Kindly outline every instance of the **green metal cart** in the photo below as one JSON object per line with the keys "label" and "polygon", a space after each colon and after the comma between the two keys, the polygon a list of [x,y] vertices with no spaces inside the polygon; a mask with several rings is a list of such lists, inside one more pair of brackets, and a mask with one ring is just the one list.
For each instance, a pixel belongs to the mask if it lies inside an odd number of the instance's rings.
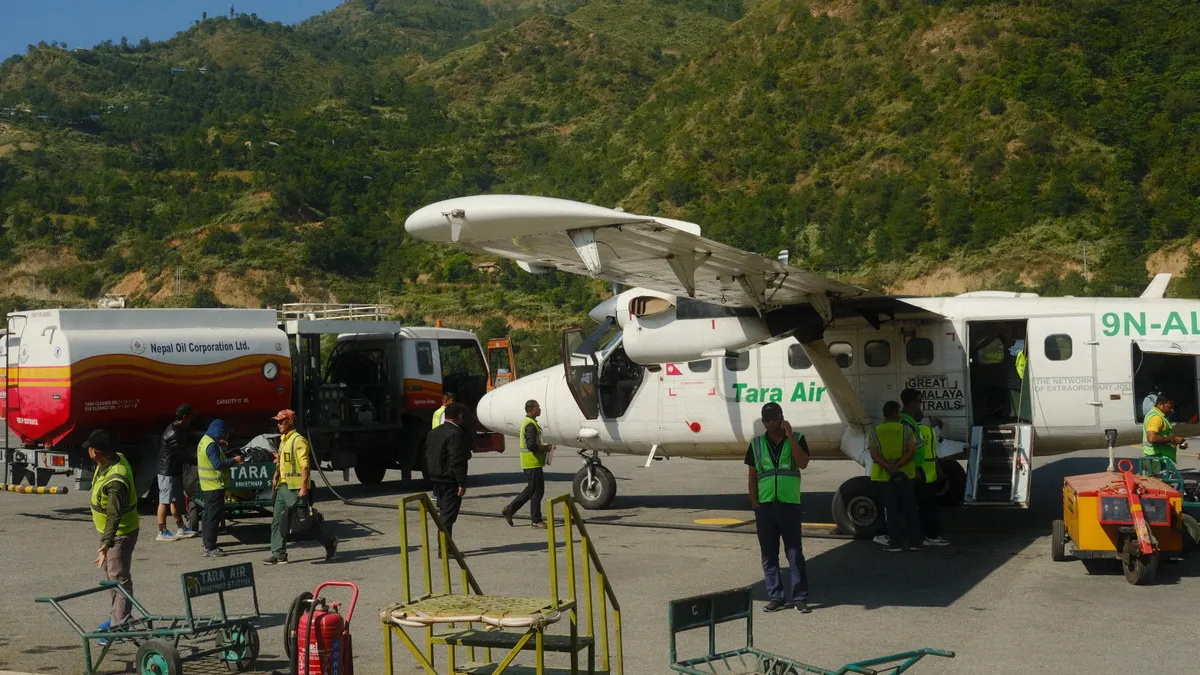
{"label": "green metal cart", "polygon": [[1184,540],[1183,549],[1186,554],[1200,549],[1200,523],[1197,519],[1200,515],[1200,469],[1180,469],[1170,458],[1150,457],[1144,456],[1135,459],[1135,473],[1139,475],[1152,476],[1169,485],[1181,493],[1183,513],[1181,525],[1184,531]]}
{"label": "green metal cart", "polygon": [[[863,675],[888,675],[904,673],[925,656],[955,657],[953,652],[925,648],[847,664],[834,671],[813,666],[757,649],[753,645],[753,599],[749,587],[719,593],[671,601],[669,613],[671,670],[689,675],[797,675],[808,673],[823,675],[841,675],[847,673],[857,673]],[[676,638],[679,633],[700,628],[708,628],[708,654],[681,660],[677,654]],[[716,652],[716,628],[719,624],[739,620],[746,620],[746,638],[744,647],[721,652]]]}
{"label": "green metal cart", "polygon": [[[60,596],[36,598],[35,602],[51,604],[67,621],[83,640],[85,675],[94,675],[111,648],[116,642],[129,641],[138,646],[134,667],[137,675],[178,675],[183,672],[182,661],[178,648],[181,639],[191,640],[215,635],[215,646],[202,650],[195,655],[216,654],[233,669],[240,672],[251,669],[259,654],[259,639],[255,623],[260,617],[252,563],[243,564],[184,573],[181,578],[185,609],[184,616],[160,616],[150,614],[125,588],[114,582],[104,581],[95,587]],[[125,623],[102,630],[87,630],[68,614],[62,603],[68,600],[114,589],[124,595],[133,607],[133,614]],[[228,615],[224,593],[240,589],[250,589],[253,599],[254,613],[247,615]],[[192,606],[193,599],[214,594],[218,596],[220,617],[195,617]],[[100,652],[93,662],[91,641],[97,639]]]}

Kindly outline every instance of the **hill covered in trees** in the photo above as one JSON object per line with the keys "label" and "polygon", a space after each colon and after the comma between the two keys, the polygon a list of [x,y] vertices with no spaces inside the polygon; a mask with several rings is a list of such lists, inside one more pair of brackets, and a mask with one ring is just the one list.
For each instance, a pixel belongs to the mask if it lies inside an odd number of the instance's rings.
{"label": "hill covered in trees", "polygon": [[146,304],[270,304],[293,299],[392,300],[414,320],[442,317],[471,324],[504,308],[510,325],[562,324],[588,309],[605,289],[584,279],[524,275],[505,263],[486,273],[462,253],[410,240],[401,225],[410,211],[437,199],[480,192],[526,192],[577,199],[699,222],[708,236],[767,254],[788,247],[793,263],[881,288],[927,292],[990,286],[1072,293],[1124,294],[1140,292],[1150,267],[1183,267],[1200,227],[1200,8],[1183,0],[995,2],[976,0],[353,0],[293,28],[246,16],[201,18],[167,42],[105,43],[85,50],[41,44],[0,64],[0,295],[12,302],[83,302],[113,289]]}

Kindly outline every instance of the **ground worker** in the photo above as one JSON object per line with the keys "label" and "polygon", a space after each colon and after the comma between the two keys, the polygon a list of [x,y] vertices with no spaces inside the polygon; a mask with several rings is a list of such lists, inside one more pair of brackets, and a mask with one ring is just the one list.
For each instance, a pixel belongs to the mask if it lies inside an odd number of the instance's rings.
{"label": "ground worker", "polygon": [[554,447],[543,442],[542,431],[537,419],[541,412],[538,401],[531,399],[524,404],[526,414],[520,429],[520,464],[526,479],[526,487],[500,512],[510,526],[514,526],[513,517],[527,502],[530,504],[531,526],[538,529],[546,529],[547,525],[544,520],[541,508],[545,489],[544,470],[547,455]]}
{"label": "ground worker", "polygon": [[1025,405],[1029,402],[1024,393],[1025,389],[1025,378],[1027,366],[1027,357],[1025,349],[1025,343],[1023,339],[1010,337],[1008,331],[1004,330],[1002,334],[1002,339],[1005,349],[1004,356],[1005,382],[1009,395],[1009,404],[1012,420],[1017,422],[1028,421],[1028,417],[1025,413]]}
{"label": "ground worker", "polygon": [[[185,403],[177,407],[174,420],[163,433],[160,440],[158,472],[157,478],[159,503],[157,513],[158,541],[173,541],[177,539],[194,537],[196,532],[185,526],[179,510],[183,501],[183,491],[182,476],[184,457],[182,450],[193,416],[193,408]],[[172,533],[167,527],[166,520],[168,508],[177,526],[176,532]]]}
{"label": "ground worker", "polygon": [[471,440],[462,428],[465,406],[452,402],[446,408],[443,424],[430,432],[427,437],[425,452],[427,479],[431,482],[440,518],[449,535],[457,519],[465,491],[471,445]]}
{"label": "ground worker", "polygon": [[441,425],[444,421],[444,415],[447,407],[456,402],[456,395],[452,392],[444,392],[441,399],[443,405],[435,411],[432,420],[432,428],[435,429]]}
{"label": "ground worker", "polygon": [[[806,562],[802,550],[801,501],[801,471],[809,464],[809,451],[802,434],[794,433],[791,424],[784,419],[781,406],[773,401],[762,406],[761,418],[766,432],[754,438],[748,447],[745,462],[748,467],[748,491],[753,509],[768,600],[762,611],[770,613],[793,607],[801,613],[809,613]],[[786,602],[779,564],[779,546],[781,537],[791,573],[791,600]]]}
{"label": "ground worker", "polygon": [[[285,408],[273,418],[281,435],[279,449],[275,456],[276,468],[272,483],[275,494],[273,517],[271,529],[271,556],[262,562],[268,565],[287,564],[286,538],[290,530],[291,520],[297,508],[308,508],[309,494],[311,448],[309,442],[295,429],[295,412]],[[338,539],[326,531],[322,522],[314,521],[312,531],[313,536],[326,549],[325,561],[332,561],[336,555]]]}
{"label": "ground worker", "polygon": [[922,540],[914,490],[915,469],[914,460],[917,448],[916,437],[900,419],[901,405],[894,401],[888,401],[883,407],[884,422],[875,426],[870,435],[868,446],[873,463],[871,469],[871,480],[883,484],[885,516],[888,532],[885,550],[890,552],[903,551],[902,540],[907,539],[913,551],[919,548]]}
{"label": "ground worker", "polygon": [[198,444],[197,457],[199,485],[203,495],[204,511],[202,529],[202,556],[207,557],[220,557],[226,554],[216,546],[218,529],[222,520],[226,489],[230,486],[229,468],[246,460],[241,454],[228,459],[225,452],[228,447],[228,429],[222,420],[216,418],[210,424],[205,435]]}
{"label": "ground worker", "polygon": [[1173,395],[1165,391],[1159,393],[1154,405],[1144,419],[1143,426],[1143,454],[1148,457],[1165,458],[1169,459],[1174,463],[1177,458],[1177,448],[1187,449],[1186,439],[1182,437],[1173,435],[1173,425],[1167,416],[1174,412],[1175,406]]}
{"label": "ground worker", "polygon": [[[950,542],[940,537],[940,526],[938,518],[936,488],[937,476],[936,438],[931,427],[921,423],[923,419],[922,398],[920,391],[912,388],[906,388],[901,393],[901,408],[900,420],[914,436],[917,444],[914,460],[915,474],[914,489],[922,534],[925,546],[946,546]],[[876,543],[886,544],[888,539],[885,534],[875,538]]]}
{"label": "ground worker", "polygon": [[[139,535],[139,518],[137,508],[137,497],[132,470],[124,455],[115,452],[110,435],[103,430],[95,430],[90,435],[86,444],[89,457],[97,465],[93,476],[90,500],[93,522],[101,537],[101,544],[94,562],[98,568],[104,570],[107,580],[121,584],[132,596],[133,586],[131,574],[132,555]],[[111,592],[110,618],[98,626],[101,630],[120,625],[130,618],[131,606],[126,596],[114,588]]]}

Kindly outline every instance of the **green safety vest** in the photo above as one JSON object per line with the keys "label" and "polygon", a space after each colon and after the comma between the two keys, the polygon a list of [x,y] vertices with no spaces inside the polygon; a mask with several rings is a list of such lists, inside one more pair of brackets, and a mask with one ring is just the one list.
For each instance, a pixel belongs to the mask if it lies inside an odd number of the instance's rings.
{"label": "green safety vest", "polygon": [[[785,443],[781,449],[778,466],[776,466],[770,452],[770,446],[767,436],[763,434],[754,438],[751,445],[754,454],[755,468],[758,484],[758,499],[760,503],[778,502],[792,504],[801,504],[802,484],[801,475],[793,460],[790,446]],[[798,449],[802,433],[793,433],[793,441]]]}
{"label": "green safety vest", "polygon": [[937,479],[937,437],[933,429],[925,424],[920,427],[920,433],[919,437],[923,444],[924,450],[924,459],[919,468],[925,473],[926,483],[934,483]]}
{"label": "green safety vest", "polygon": [[1025,350],[1022,350],[1016,355],[1015,366],[1018,376],[1022,379],[1024,379],[1026,370],[1027,358]]}
{"label": "green safety vest", "polygon": [[139,529],[139,518],[137,510],[137,495],[134,485],[132,469],[123,454],[116,453],[116,461],[110,463],[102,470],[98,469],[93,477],[90,501],[93,521],[97,531],[103,534],[107,525],[108,497],[105,491],[109,483],[116,481],[124,482],[129,492],[129,502],[125,511],[120,514],[120,520],[116,532],[118,536],[127,535]]}
{"label": "green safety vest", "polygon": [[[523,421],[520,428],[520,460],[522,469],[532,469],[544,467],[545,453],[541,449],[544,445],[541,428],[537,421],[533,418],[526,416]],[[527,427],[532,424],[536,430],[538,449],[526,448],[526,437],[525,432]]]}
{"label": "green safety vest", "polygon": [[[883,458],[889,460],[900,459],[905,453],[905,446],[910,433],[906,426],[900,421],[889,421],[877,425],[872,432],[875,442]],[[882,482],[889,481],[890,475],[880,464],[872,464],[870,480]],[[914,461],[910,461],[901,467],[900,472],[911,478],[915,478],[915,466]]]}
{"label": "green safety vest", "polygon": [[1173,425],[1160,410],[1153,406],[1146,416],[1143,425],[1143,451],[1145,456],[1156,457],[1165,457],[1175,463],[1177,452],[1176,446],[1168,443],[1151,444],[1148,438],[1147,424],[1154,416],[1163,419],[1163,427],[1159,435],[1168,436],[1173,436]]}
{"label": "green safety vest", "polygon": [[[197,455],[198,471],[200,487],[201,491],[217,491],[230,485],[230,474],[228,470],[217,471],[211,463],[206,450],[209,445],[216,442],[206,434],[201,440],[198,447]],[[226,456],[218,443],[219,460],[225,461]]]}
{"label": "green safety vest", "polygon": [[432,428],[436,429],[438,427],[443,423],[446,406],[442,406],[435,411],[433,415],[432,422]]}
{"label": "green safety vest", "polygon": [[900,413],[901,421],[915,437],[917,442],[917,447],[913,462],[916,469],[924,473],[927,482],[932,482],[936,480],[936,438],[931,428],[920,424],[912,417],[905,413]]}

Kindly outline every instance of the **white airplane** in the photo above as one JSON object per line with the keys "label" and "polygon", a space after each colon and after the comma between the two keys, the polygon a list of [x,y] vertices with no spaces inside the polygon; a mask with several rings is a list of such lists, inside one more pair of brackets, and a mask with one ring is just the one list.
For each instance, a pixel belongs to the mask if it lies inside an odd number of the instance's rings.
{"label": "white airplane", "polygon": [[[908,386],[922,391],[927,418],[941,419],[940,461],[943,504],[1027,506],[1034,457],[1117,444],[1141,442],[1141,421],[1156,390],[1175,391],[1179,418],[1195,425],[1198,402],[1196,356],[1200,354],[1200,301],[1163,299],[1170,274],[1157,275],[1140,298],[1042,298],[1030,293],[978,292],[943,298],[884,296],[702,238],[695,224],[544,197],[493,195],[452,199],[424,207],[407,218],[406,231],[417,237],[511,259],[531,274],[557,269],[631,286],[589,313],[601,325],[589,335],[576,328],[563,333],[563,364],[521,378],[487,394],[477,407],[480,421],[494,431],[517,436],[526,399],[538,399],[546,412],[540,420],[547,442],[582,448],[585,464],[574,479],[575,498],[587,508],[607,508],[616,494],[616,482],[599,460],[600,452],[661,457],[742,460],[750,440],[764,430],[758,416],[762,403],[777,400],[796,429],[802,431],[815,458],[849,457],[867,470],[842,485],[834,496],[834,516],[841,530],[862,537],[876,533],[882,505],[867,476],[870,466],[865,429],[882,419],[881,407]],[[1015,354],[1024,347],[1028,360],[1025,377],[1015,377]]]}

